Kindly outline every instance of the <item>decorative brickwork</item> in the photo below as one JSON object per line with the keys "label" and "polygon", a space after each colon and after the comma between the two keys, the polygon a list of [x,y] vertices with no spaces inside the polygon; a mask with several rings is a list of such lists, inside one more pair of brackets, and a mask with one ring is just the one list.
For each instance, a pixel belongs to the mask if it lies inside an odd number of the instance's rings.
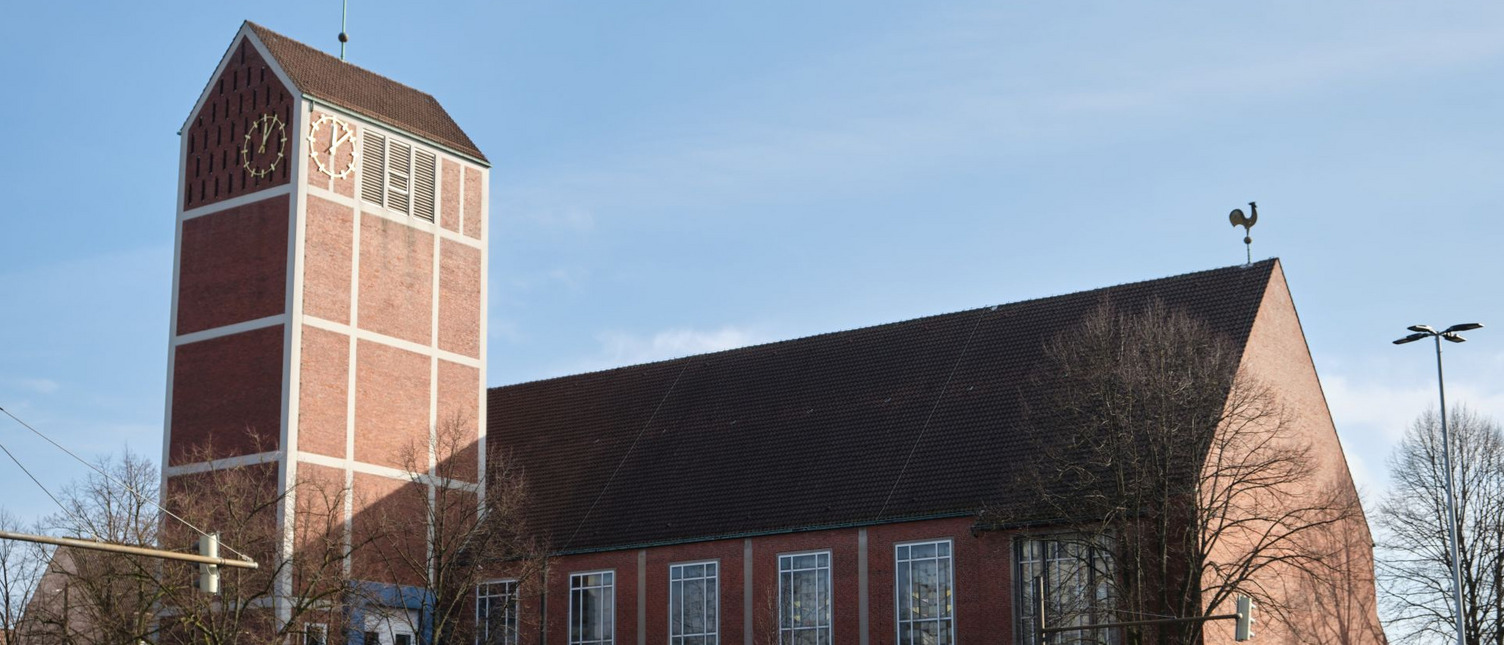
{"label": "decorative brickwork", "polygon": [[[237,46],[226,69],[208,85],[207,99],[184,133],[186,150],[183,204],[184,209],[195,208],[270,187],[288,183],[294,146],[293,111],[296,101],[249,42],[242,40]],[[254,176],[243,167],[242,148],[253,123],[265,114],[275,115],[285,127],[286,140],[282,158],[271,173],[262,177]]]}

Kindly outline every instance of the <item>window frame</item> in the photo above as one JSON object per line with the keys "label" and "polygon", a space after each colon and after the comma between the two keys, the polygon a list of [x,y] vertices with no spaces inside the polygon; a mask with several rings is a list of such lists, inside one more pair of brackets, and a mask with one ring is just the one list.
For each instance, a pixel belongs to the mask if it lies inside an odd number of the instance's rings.
{"label": "window frame", "polygon": [[[302,645],[328,645],[328,628],[326,623],[314,623],[310,622],[304,624],[304,628],[301,640]],[[313,632],[318,632],[323,637],[317,641],[310,640],[310,637]]]}
{"label": "window frame", "polygon": [[[1049,550],[1052,545],[1069,545],[1086,549],[1088,557],[1083,566],[1088,578],[1086,584],[1077,586],[1080,597],[1090,594],[1090,606],[1086,612],[1073,618],[1070,624],[1111,616],[1115,602],[1111,577],[1116,577],[1117,567],[1114,561],[1111,540],[1109,536],[1092,536],[1070,533],[1020,535],[1014,540],[1015,616],[1015,642],[1024,645],[1039,645],[1035,639],[1032,594],[1032,576],[1025,576],[1024,567],[1032,563],[1045,577],[1045,596],[1050,597],[1058,587],[1053,584],[1050,576],[1052,564],[1058,562],[1082,561],[1078,558],[1053,558]],[[1122,642],[1120,631],[1115,629],[1097,629],[1078,632],[1077,643],[1101,643],[1116,645]],[[1026,557],[1026,549],[1032,545],[1039,545],[1035,553],[1038,557]],[[1046,610],[1052,610],[1060,603],[1046,600]]]}
{"label": "window frame", "polygon": [[[569,576],[568,620],[566,638],[568,645],[616,645],[616,614],[615,569],[609,569],[589,571],[573,572]],[[602,626],[609,624],[610,630],[609,637],[593,640],[585,640],[578,638],[575,629],[575,591],[584,591],[589,589],[610,589],[610,598],[606,605],[610,610],[610,621],[602,621]],[[603,584],[594,586],[577,586],[576,581],[594,575],[609,576]]]}
{"label": "window frame", "polygon": [[[707,645],[719,645],[721,616],[720,601],[720,576],[721,568],[719,559],[707,559],[670,563],[669,568],[667,607],[667,632],[669,645],[680,645],[686,638],[703,637]],[[704,603],[707,608],[713,604],[714,612],[714,621],[705,620],[708,631],[695,634],[684,634],[674,635],[673,630],[674,610],[673,603],[675,582],[682,585],[685,580],[682,576],[676,580],[674,576],[674,569],[702,565],[714,565],[715,573],[710,576],[702,576],[697,579],[708,581],[714,585],[714,603]],[[680,607],[680,614],[682,626],[683,607]]]}
{"label": "window frame", "polygon": [[[496,643],[503,645],[516,645],[520,640],[519,614],[520,612],[519,581],[511,578],[484,580],[476,586],[475,607],[476,631],[476,644],[481,645],[492,645]],[[495,608],[491,603],[492,599],[501,599],[504,613],[503,629],[510,629],[510,633],[503,636],[500,641],[491,640],[489,616]],[[481,590],[500,585],[507,590],[500,594],[483,594]],[[486,603],[487,612],[483,620],[481,613],[482,601],[491,601]]]}
{"label": "window frame", "polygon": [[[912,624],[927,622],[949,622],[949,643],[953,645],[957,640],[955,607],[956,585],[954,560],[955,556],[954,540],[950,538],[935,538],[894,543],[894,567],[893,571],[895,644],[902,642],[905,623]],[[946,579],[948,586],[941,595],[947,602],[948,615],[941,619],[922,619],[912,618],[906,621],[902,617],[901,604],[905,590],[899,588],[899,567],[908,562],[912,571],[912,564],[915,560],[912,556],[912,547],[945,544],[948,550],[943,557],[946,562]],[[899,557],[900,548],[910,548],[910,557],[902,562]],[[921,560],[939,560],[942,556],[937,555]],[[912,572],[909,579],[912,585]]]}
{"label": "window frame", "polygon": [[[834,643],[834,620],[835,614],[833,565],[834,559],[832,550],[827,548],[778,554],[778,571],[777,621],[780,645],[789,645],[793,634],[801,629],[818,631],[823,627],[828,635],[824,642],[828,644]],[[817,556],[816,566],[813,570],[817,572],[821,570],[818,559],[820,555],[826,556],[825,573],[825,599],[829,608],[826,625],[819,625],[818,613],[816,620],[817,625],[812,628],[800,628],[792,626],[792,616],[788,628],[784,627],[784,609],[792,605],[785,605],[785,589],[784,585],[785,561],[789,562],[791,567],[794,558],[805,556]],[[792,582],[792,574],[798,571],[808,571],[812,569],[790,569],[788,571]],[[815,595],[818,603],[820,597],[818,587]],[[788,594],[794,593],[789,589]],[[817,586],[819,578],[817,573]]]}

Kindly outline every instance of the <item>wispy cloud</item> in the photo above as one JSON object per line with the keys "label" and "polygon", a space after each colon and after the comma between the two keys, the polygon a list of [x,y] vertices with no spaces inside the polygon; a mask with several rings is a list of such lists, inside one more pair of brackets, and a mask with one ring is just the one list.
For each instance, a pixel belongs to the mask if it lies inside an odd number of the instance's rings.
{"label": "wispy cloud", "polygon": [[[743,87],[746,103],[713,104],[721,113],[699,116],[718,125],[714,130],[672,129],[581,165],[543,169],[498,197],[530,221],[586,231],[623,204],[649,208],[703,196],[757,199],[804,189],[833,190],[846,183],[869,190],[882,179],[974,154],[1025,155],[1037,147],[1079,140],[1098,142],[1151,127],[1178,127],[1186,114],[1231,115],[1346,85],[1380,82],[1495,58],[1504,53],[1504,41],[1488,30],[1412,31],[1353,41],[1307,40],[1270,47],[1219,47],[1201,41],[1195,48],[1216,54],[1203,57],[1177,56],[1175,64],[1164,65],[1165,52],[1137,53],[1148,61],[1130,74],[1132,56],[1107,65],[1096,54],[1062,51],[1057,44],[1035,44],[1018,49],[979,44],[977,34],[1010,17],[984,14],[965,24],[945,24],[904,34],[902,42],[880,43]],[[1020,61],[1038,58],[1061,64],[1074,71],[1057,77],[1032,75]],[[918,58],[883,67],[887,76],[873,78],[872,61],[890,58],[896,50]],[[985,53],[998,60],[990,66],[956,62]]]}

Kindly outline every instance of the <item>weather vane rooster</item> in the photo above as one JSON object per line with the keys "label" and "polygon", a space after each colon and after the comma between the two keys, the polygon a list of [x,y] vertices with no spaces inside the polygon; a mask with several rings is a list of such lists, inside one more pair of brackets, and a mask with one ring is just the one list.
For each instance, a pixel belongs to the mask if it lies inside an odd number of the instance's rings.
{"label": "weather vane rooster", "polygon": [[1245,216],[1244,212],[1240,209],[1235,209],[1230,213],[1229,218],[1233,227],[1242,226],[1245,228],[1245,236],[1243,240],[1247,249],[1247,263],[1251,265],[1251,228],[1256,224],[1258,217],[1257,207],[1255,202],[1248,202],[1252,213]]}

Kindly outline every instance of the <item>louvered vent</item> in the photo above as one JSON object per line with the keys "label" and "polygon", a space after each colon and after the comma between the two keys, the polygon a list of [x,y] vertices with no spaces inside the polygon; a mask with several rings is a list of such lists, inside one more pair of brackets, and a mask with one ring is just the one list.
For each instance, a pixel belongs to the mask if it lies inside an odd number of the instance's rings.
{"label": "louvered vent", "polygon": [[362,163],[362,180],[361,195],[364,200],[378,205],[383,203],[383,179],[385,175],[385,137],[372,133],[368,130],[363,138]]}
{"label": "louvered vent", "polygon": [[413,194],[413,215],[431,221],[435,220],[436,170],[437,159],[434,153],[419,149],[415,153],[413,177],[414,181]]}
{"label": "louvered vent", "polygon": [[412,152],[412,146],[396,141],[391,141],[390,146],[390,158],[387,174],[387,207],[392,210],[403,213],[409,213],[411,185],[411,171],[410,167]]}

